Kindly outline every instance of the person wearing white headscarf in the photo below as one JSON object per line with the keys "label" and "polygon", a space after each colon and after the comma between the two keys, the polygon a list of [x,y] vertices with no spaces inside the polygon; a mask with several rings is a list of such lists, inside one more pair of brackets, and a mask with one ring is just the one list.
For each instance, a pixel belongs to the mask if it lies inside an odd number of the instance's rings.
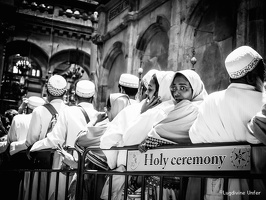
{"label": "person wearing white headscarf", "polygon": [[[139,144],[144,140],[148,133],[154,125],[158,123],[165,118],[168,114],[174,107],[174,103],[171,99],[171,93],[169,88],[171,83],[173,79],[174,73],[173,71],[157,71],[156,75],[159,85],[158,97],[160,98],[161,103],[158,105],[150,109],[143,113],[135,120],[134,120],[126,130],[126,131],[123,135],[123,140],[121,144],[121,146],[127,146]],[[120,160],[120,161],[124,166],[125,164],[125,160]]]}
{"label": "person wearing white headscarf", "polygon": [[[142,100],[141,102],[134,104],[128,106],[116,115],[116,116],[109,124],[106,131],[105,131],[100,140],[100,148],[105,149],[109,149],[113,146],[117,146],[122,140],[122,136],[130,125],[132,121],[133,121],[140,115],[142,106],[145,100]],[[117,167],[117,155],[118,151],[116,150],[111,150],[113,151],[107,150],[109,151],[104,151],[107,157],[108,164],[111,170]],[[143,76],[142,83],[144,84],[145,88],[148,88],[148,83],[149,83],[152,76],[154,73],[159,71],[157,70],[152,69]]]}
{"label": "person wearing white headscarf", "polygon": [[[175,144],[190,143],[189,135],[188,133],[189,129],[197,117],[198,113],[199,106],[208,95],[206,91],[203,83],[200,77],[197,73],[192,70],[182,70],[176,72],[171,85],[169,89],[173,86],[175,78],[181,75],[187,79],[186,86],[182,81],[180,86],[184,89],[191,87],[191,95],[186,98],[183,98],[181,92],[173,91],[172,94],[172,100],[175,105],[173,110],[161,121],[152,127],[152,128],[147,135],[149,142],[147,143],[146,139],[141,143],[140,147],[145,147],[150,148],[155,147],[152,143],[152,139],[156,141],[156,146],[159,146],[165,144]],[[177,92],[177,94],[174,93]]]}

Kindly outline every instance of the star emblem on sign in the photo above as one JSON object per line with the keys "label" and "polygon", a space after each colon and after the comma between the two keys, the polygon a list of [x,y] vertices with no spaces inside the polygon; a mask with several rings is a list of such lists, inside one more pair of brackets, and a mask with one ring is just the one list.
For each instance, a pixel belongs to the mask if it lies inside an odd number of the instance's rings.
{"label": "star emblem on sign", "polygon": [[243,168],[247,166],[249,164],[250,160],[250,150],[246,148],[234,148],[231,154],[230,158],[231,162],[234,167],[240,169],[238,168]]}

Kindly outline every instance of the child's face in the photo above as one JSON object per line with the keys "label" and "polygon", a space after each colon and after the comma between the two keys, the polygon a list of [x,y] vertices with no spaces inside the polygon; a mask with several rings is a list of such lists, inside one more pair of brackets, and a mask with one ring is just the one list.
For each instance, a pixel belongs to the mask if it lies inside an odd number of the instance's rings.
{"label": "child's face", "polygon": [[172,95],[176,102],[177,103],[178,103],[183,100],[186,99],[191,101],[192,99],[192,95],[193,91],[188,80],[182,75],[180,73],[180,75],[178,74],[175,78],[170,87],[170,90]]}

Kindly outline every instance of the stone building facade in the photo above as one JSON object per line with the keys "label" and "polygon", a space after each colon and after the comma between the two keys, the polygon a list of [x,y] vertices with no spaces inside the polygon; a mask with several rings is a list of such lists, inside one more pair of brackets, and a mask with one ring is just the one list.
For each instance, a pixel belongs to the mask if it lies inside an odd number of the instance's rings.
{"label": "stone building facade", "polygon": [[[224,61],[227,55],[235,48],[242,45],[249,45],[258,51],[265,58],[265,32],[266,28],[265,1],[261,0],[118,0],[106,0],[88,1],[78,0],[65,2],[60,0],[48,1],[0,0],[1,39],[0,44],[0,68],[1,96],[6,88],[3,84],[7,78],[8,70],[17,54],[29,57],[39,72],[38,78],[33,76],[29,77],[27,95],[42,95],[45,82],[50,73],[64,73],[74,66],[80,66],[84,71],[83,78],[93,80],[98,88],[95,100],[96,107],[102,111],[109,93],[118,91],[118,81],[121,73],[131,73],[140,77],[151,68],[165,70],[195,69],[202,78],[209,93],[226,88],[229,83],[229,78],[225,70]],[[143,74],[138,74],[141,67]],[[194,59],[194,64],[190,61]],[[14,78],[19,80],[19,76]],[[98,14],[94,15],[96,10]]]}
{"label": "stone building facade", "polygon": [[[227,55],[235,48],[242,45],[249,45],[255,49],[265,58],[265,24],[265,1],[261,0],[168,0],[126,0],[120,1],[116,0],[112,0],[98,7],[99,19],[97,34],[94,34],[92,39],[97,46],[97,52],[98,58],[96,75],[99,91],[99,99],[103,106],[107,95],[111,92],[118,91],[117,85],[120,74],[126,72],[138,75],[139,68],[143,68],[143,75],[151,68],[163,70],[173,70],[190,69],[194,67],[204,81],[206,88],[209,93],[219,90],[225,89],[229,83],[229,78],[225,70],[224,61]],[[190,62],[192,57],[196,57],[196,62],[194,65]]]}

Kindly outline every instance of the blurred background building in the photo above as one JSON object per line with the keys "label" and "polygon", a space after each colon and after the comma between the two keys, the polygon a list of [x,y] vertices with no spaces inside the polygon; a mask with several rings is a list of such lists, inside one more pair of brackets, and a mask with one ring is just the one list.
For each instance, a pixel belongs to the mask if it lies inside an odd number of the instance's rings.
{"label": "blurred background building", "polygon": [[0,0],[0,80],[1,84],[0,105],[1,113],[10,108],[17,108],[22,98],[33,95],[45,96],[44,89],[46,80],[53,74],[60,74],[66,77],[68,84],[67,102],[73,103],[73,90],[75,82],[80,79],[90,79],[96,84],[97,92],[95,99],[95,105],[100,111],[105,105],[106,98],[110,92],[118,92],[118,81],[121,73],[130,73],[141,76],[151,69],[169,70],[194,69],[202,78],[209,93],[227,88],[229,82],[229,78],[225,70],[224,61],[227,55],[235,48],[242,45],[249,45],[255,49],[265,58],[265,51],[266,27],[265,0],[259,0],[122,0],[4,0]]}

